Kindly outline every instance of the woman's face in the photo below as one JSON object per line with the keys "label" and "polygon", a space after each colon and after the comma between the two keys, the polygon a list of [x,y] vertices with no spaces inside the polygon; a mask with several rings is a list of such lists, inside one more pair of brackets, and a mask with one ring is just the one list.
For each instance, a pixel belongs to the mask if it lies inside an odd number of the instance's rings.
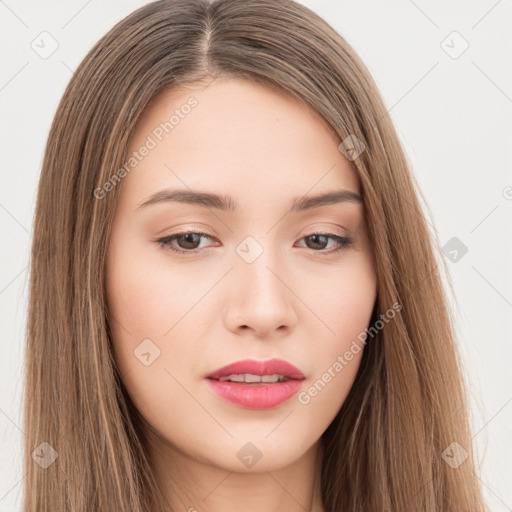
{"label": "woman's face", "polygon": [[[206,83],[168,91],[156,98],[138,125],[129,154],[137,153],[124,169],[121,189],[107,256],[107,293],[115,356],[128,393],[144,419],[165,445],[173,447],[195,460],[233,471],[269,470],[290,465],[315,444],[339,411],[354,381],[363,352],[353,344],[368,325],[376,297],[377,285],[362,202],[352,194],[360,194],[357,178],[330,131],[313,111],[286,95],[240,79],[216,80],[205,88]],[[256,363],[226,370],[232,381],[220,381],[219,368],[248,359]],[[260,364],[272,359],[284,360],[301,372],[302,380],[285,366]],[[312,201],[313,196],[346,191],[336,199]],[[245,373],[267,382],[233,382],[246,379]],[[264,374],[288,377],[285,382],[273,382]]]}

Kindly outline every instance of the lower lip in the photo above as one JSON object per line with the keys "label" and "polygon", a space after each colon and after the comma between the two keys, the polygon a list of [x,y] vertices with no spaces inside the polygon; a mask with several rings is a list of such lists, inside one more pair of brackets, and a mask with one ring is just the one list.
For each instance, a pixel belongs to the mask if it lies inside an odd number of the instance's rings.
{"label": "lower lip", "polygon": [[244,408],[255,409],[267,409],[275,407],[279,405],[297,393],[302,385],[302,380],[291,379],[286,381],[275,383],[256,384],[240,383],[207,379],[209,384],[215,392],[223,398],[235,404]]}

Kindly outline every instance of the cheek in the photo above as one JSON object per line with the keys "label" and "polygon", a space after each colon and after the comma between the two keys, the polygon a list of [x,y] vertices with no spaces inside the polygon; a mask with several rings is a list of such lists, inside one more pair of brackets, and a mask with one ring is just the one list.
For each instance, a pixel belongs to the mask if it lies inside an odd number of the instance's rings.
{"label": "cheek", "polygon": [[375,302],[377,291],[377,282],[372,260],[365,252],[353,252],[340,264],[319,272],[304,272],[307,278],[303,279],[302,294],[306,299],[308,305],[315,314],[322,322],[323,327],[318,333],[323,343],[319,343],[321,352],[331,356],[341,350],[363,331],[367,328]]}
{"label": "cheek", "polygon": [[[114,351],[122,375],[138,369],[146,363],[149,356],[137,357],[150,352],[151,360],[155,360],[161,350],[160,340],[164,331],[170,327],[165,325],[166,319],[163,312],[169,300],[163,300],[164,285],[161,280],[155,279],[159,272],[155,272],[154,262],[150,260],[144,248],[133,242],[134,237],[124,236],[122,231],[113,234],[107,257],[106,277],[108,306]],[[138,347],[143,348],[140,355],[137,351]],[[172,320],[170,313],[167,321]]]}
{"label": "cheek", "polygon": [[[166,255],[149,244],[138,246],[130,240],[119,240],[112,251],[107,268],[107,293],[114,354],[125,385],[137,407],[143,410],[151,404],[158,407],[172,396],[173,404],[191,407],[176,382],[191,378],[190,371],[195,370],[203,353],[202,347],[192,341],[197,335],[199,323],[197,317],[207,315],[211,302],[200,300],[209,292],[218,276],[218,271],[212,274],[212,270],[204,269],[199,272],[185,272],[179,264],[171,264]],[[208,335],[206,331],[199,339],[208,342]],[[114,248],[122,246],[124,250],[116,252]]]}
{"label": "cheek", "polygon": [[347,266],[333,273],[322,293],[317,293],[312,297],[311,308],[319,312],[319,316],[324,323],[323,333],[315,347],[314,356],[314,373],[302,393],[297,396],[298,403],[310,411],[321,416],[325,425],[330,423],[342,405],[351,388],[360,365],[365,345],[365,333],[370,321],[376,297],[376,277],[371,260],[357,253]]}
{"label": "cheek", "polygon": [[190,307],[205,292],[193,287],[191,282],[177,266],[174,270],[162,257],[156,257],[148,251],[132,245],[121,253],[113,252],[107,270],[107,291],[114,356],[124,384],[133,403],[144,418],[152,425],[162,429],[168,434],[173,434],[174,443],[182,444],[179,411],[186,411],[192,418],[197,405],[191,396],[184,392],[179,383],[186,385],[187,371],[197,365],[197,349],[193,344],[187,343],[192,327],[186,314]]}
{"label": "cheek", "polygon": [[204,291],[203,283],[209,283],[202,276],[184,272],[182,266],[170,263],[163,250],[150,244],[137,244],[126,241],[126,248],[120,255],[113,252],[107,273],[109,309],[121,329],[132,334],[136,338],[163,338],[187,312],[191,304],[198,301]]}

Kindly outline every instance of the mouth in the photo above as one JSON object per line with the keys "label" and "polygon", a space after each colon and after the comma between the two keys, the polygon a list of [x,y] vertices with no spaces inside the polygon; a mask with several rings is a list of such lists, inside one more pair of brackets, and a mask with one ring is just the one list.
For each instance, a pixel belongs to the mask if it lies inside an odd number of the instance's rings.
{"label": "mouth", "polygon": [[248,359],[235,362],[220,368],[210,373],[206,378],[225,381],[230,380],[234,382],[246,382],[251,383],[263,381],[264,382],[272,382],[282,380],[302,380],[306,377],[299,369],[290,363],[281,359],[273,358],[273,359],[262,361],[252,359]]}
{"label": "mouth", "polygon": [[209,374],[206,378],[212,390],[224,399],[240,407],[251,409],[267,409],[276,407],[296,394],[299,390],[305,377],[301,371],[290,363],[280,359],[273,359],[265,361],[249,360],[239,361],[223,367]]}
{"label": "mouth", "polygon": [[267,375],[259,375],[247,373],[245,374],[233,374],[226,376],[221,377],[213,380],[217,380],[223,382],[234,382],[250,384],[274,383],[287,381],[290,380],[288,377],[281,375],[277,374]]}

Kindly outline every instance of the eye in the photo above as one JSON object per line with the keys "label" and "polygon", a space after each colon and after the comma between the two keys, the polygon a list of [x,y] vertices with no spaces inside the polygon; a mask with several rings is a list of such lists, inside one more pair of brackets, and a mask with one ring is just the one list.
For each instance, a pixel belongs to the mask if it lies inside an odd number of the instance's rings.
{"label": "eye", "polygon": [[[157,242],[166,248],[174,252],[182,254],[189,253],[195,253],[198,249],[198,244],[202,236],[209,239],[213,238],[204,233],[190,231],[188,232],[179,233],[158,239]],[[182,248],[177,248],[172,245],[173,241],[178,241]]]}
{"label": "eye", "polygon": [[[309,248],[318,249],[319,244],[321,251],[315,250],[315,252],[322,252],[326,254],[331,254],[337,252],[350,246],[354,242],[350,238],[331,233],[314,233],[303,238],[300,240],[312,241],[312,244],[307,245]],[[328,244],[329,240],[333,240],[335,245],[333,249],[327,251],[323,251],[325,245]],[[309,246],[312,245],[313,247]]]}
{"label": "eye", "polygon": [[[211,236],[205,233],[191,231],[175,234],[155,240],[156,242],[172,252],[183,254],[197,253],[201,249],[200,244],[201,238],[214,239]],[[332,233],[315,233],[300,239],[308,241],[307,246],[315,252],[326,254],[332,254],[348,247],[353,243],[353,239]],[[327,251],[325,251],[326,246],[331,240],[335,243],[334,247]],[[178,247],[174,246],[173,243],[177,243]]]}

